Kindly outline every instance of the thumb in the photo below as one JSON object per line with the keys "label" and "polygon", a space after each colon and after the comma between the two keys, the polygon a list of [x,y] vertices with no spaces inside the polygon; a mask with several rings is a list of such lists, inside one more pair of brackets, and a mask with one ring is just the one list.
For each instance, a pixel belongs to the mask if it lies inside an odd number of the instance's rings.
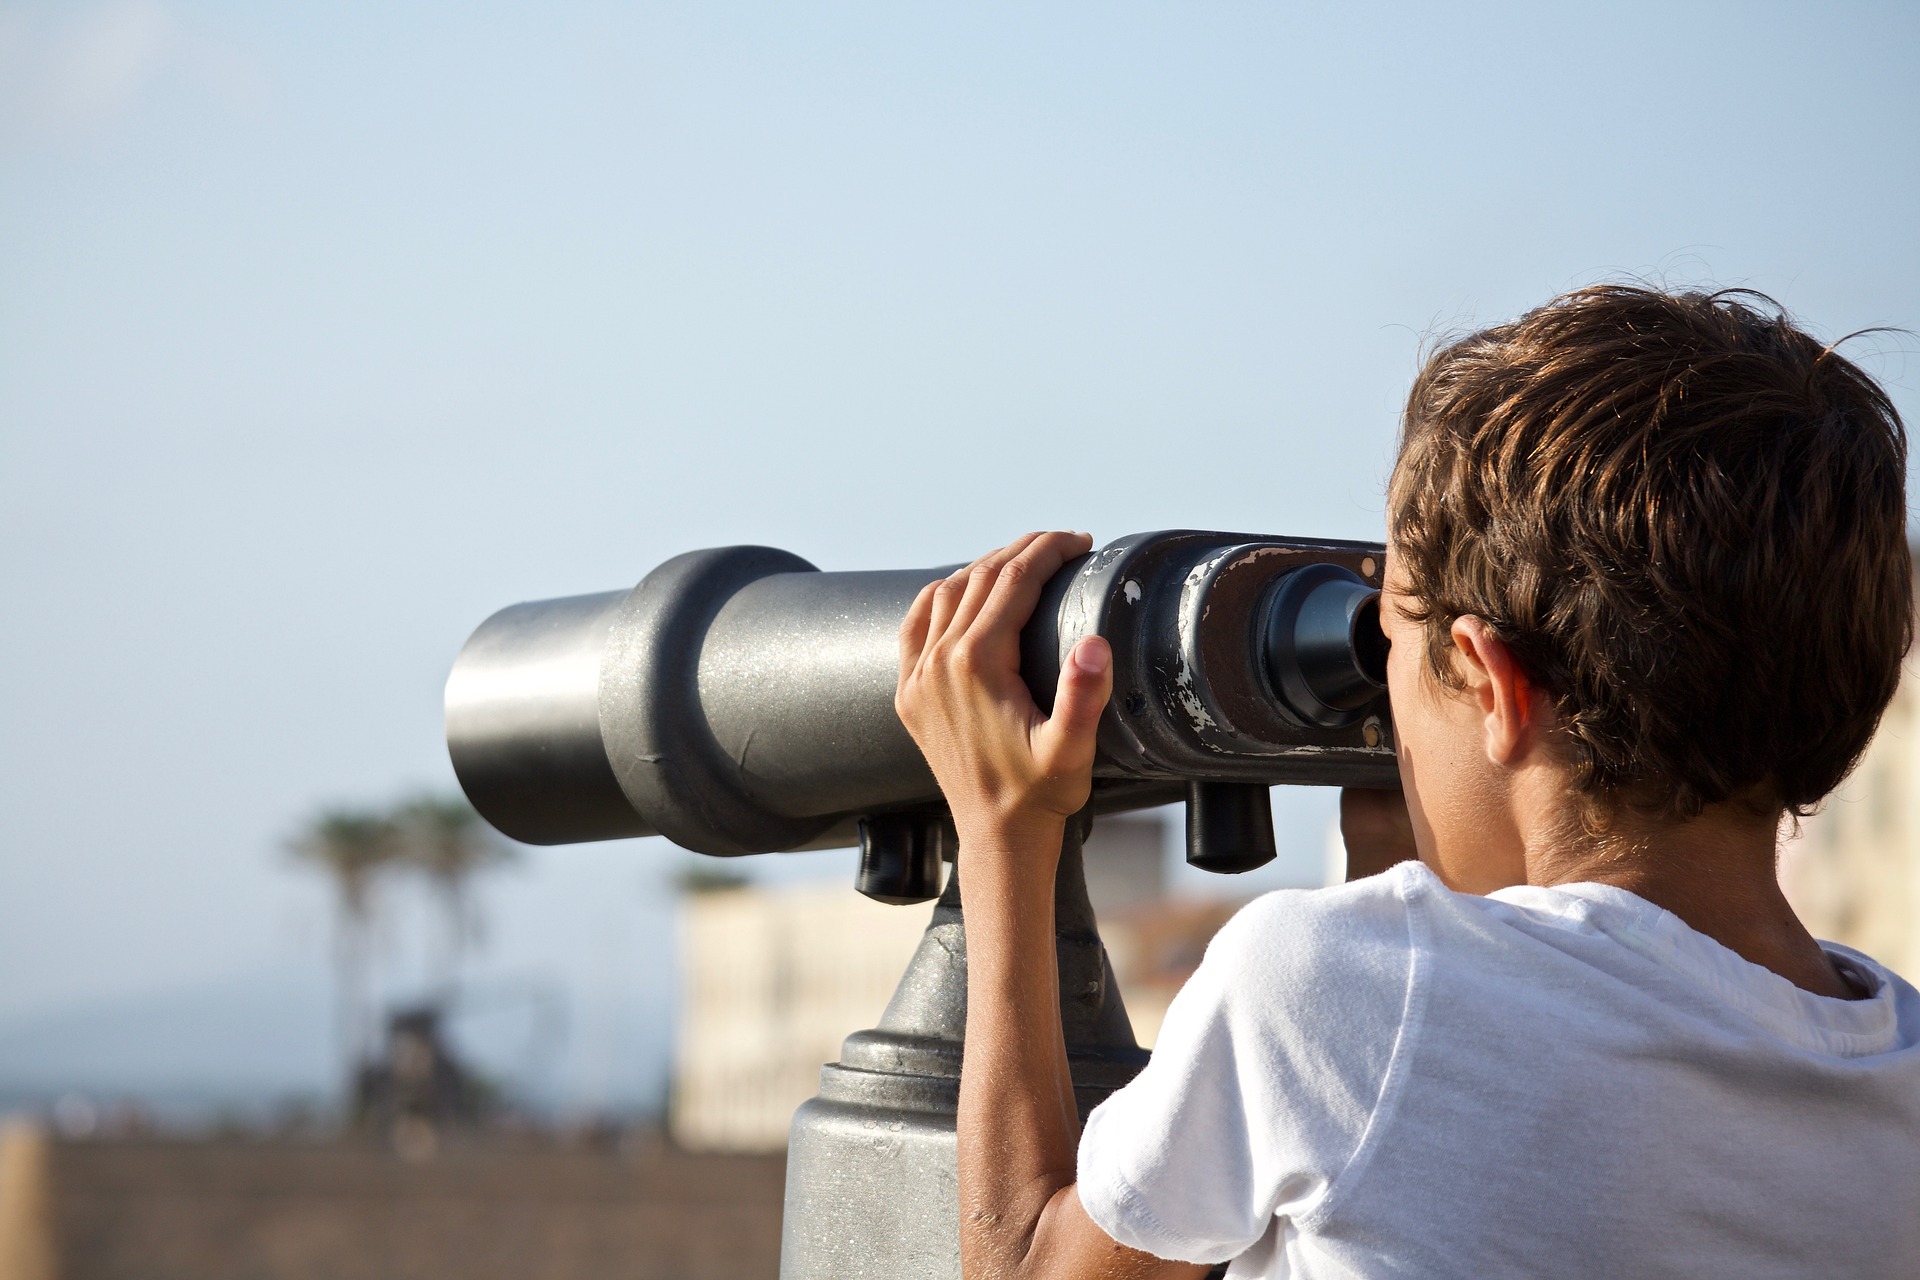
{"label": "thumb", "polygon": [[1112,680],[1111,648],[1103,637],[1093,636],[1081,639],[1070,652],[1060,674],[1052,714],[1042,728],[1043,749],[1053,770],[1090,769],[1095,754],[1097,725],[1110,695]]}

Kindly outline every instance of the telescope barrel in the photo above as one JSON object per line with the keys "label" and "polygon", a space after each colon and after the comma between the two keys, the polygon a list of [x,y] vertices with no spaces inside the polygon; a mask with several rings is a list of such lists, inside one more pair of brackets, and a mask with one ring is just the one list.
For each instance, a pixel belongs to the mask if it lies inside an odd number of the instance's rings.
{"label": "telescope barrel", "polygon": [[[545,845],[657,833],[698,852],[726,856],[854,842],[857,820],[892,814],[931,822],[943,811],[931,772],[894,712],[898,626],[918,589],[952,569],[824,573],[795,555],[761,546],[691,552],[664,563],[630,591],[512,605],[483,622],[457,658],[446,688],[447,739],[457,776],[477,810],[509,837]],[[1126,537],[1068,565],[1050,582],[1021,640],[1023,674],[1041,707],[1050,707],[1060,662],[1082,636],[1102,634],[1114,648],[1115,695],[1101,722],[1095,808],[1109,810],[1167,801],[1191,784],[1395,785],[1376,602],[1384,551],[1379,545],[1174,530]]]}

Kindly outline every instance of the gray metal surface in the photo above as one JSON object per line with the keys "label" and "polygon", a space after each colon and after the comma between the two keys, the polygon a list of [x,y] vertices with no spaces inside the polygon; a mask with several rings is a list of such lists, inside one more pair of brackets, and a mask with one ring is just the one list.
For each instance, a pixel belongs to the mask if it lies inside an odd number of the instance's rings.
{"label": "gray metal surface", "polygon": [[[462,651],[447,684],[447,736],[457,775],[476,809],[507,834],[535,844],[659,833],[694,851],[725,856],[852,843],[861,817],[941,808],[931,773],[893,711],[897,627],[917,589],[948,569],[822,574],[800,558],[768,547],[735,547],[688,553],[659,567],[630,592],[517,605],[487,620]],[[1384,549],[1368,544],[1173,530],[1124,538],[1061,569],[1022,636],[1023,673],[1040,704],[1049,707],[1061,660],[1083,635],[1104,635],[1115,648],[1115,695],[1101,722],[1095,807],[1161,803],[1191,781],[1391,786],[1396,778],[1386,701],[1359,674],[1353,629],[1378,581]],[[1300,570],[1337,571],[1350,590],[1307,595],[1284,645],[1268,642],[1281,583]],[[1318,690],[1342,705],[1309,704],[1300,689]],[[1312,672],[1296,671],[1296,652],[1312,658]]]}
{"label": "gray metal surface", "polygon": [[[877,1028],[848,1037],[839,1062],[823,1068],[820,1094],[797,1111],[790,1136],[781,1280],[957,1280],[959,1272],[955,1121],[966,1009],[966,944],[960,880],[954,874],[934,912],[926,934]],[[1084,828],[1076,821],[1064,844],[1054,900],[1062,1025],[1082,1117],[1145,1066],[1148,1054],[1137,1046],[1088,904],[1081,858]]]}
{"label": "gray metal surface", "polygon": [[490,616],[472,635],[457,658],[445,688],[445,725],[450,757],[463,787],[489,822],[509,837],[533,844],[556,844],[652,834],[652,829],[627,800],[608,761],[599,722],[601,664],[613,621],[629,592],[614,592],[513,605]]}
{"label": "gray metal surface", "polygon": [[809,816],[881,810],[924,801],[938,793],[931,773],[894,711],[899,625],[918,590],[943,572],[932,570],[779,575],[758,580],[736,593],[717,614],[698,658],[698,684],[707,727],[720,751],[739,764],[744,785],[754,803],[778,813]]}
{"label": "gray metal surface", "polygon": [[722,741],[704,704],[699,672],[702,653],[725,638],[713,635],[717,618],[740,591],[773,575],[805,575],[810,582],[823,577],[802,559],[770,547],[731,547],[675,556],[646,577],[623,603],[611,629],[602,663],[600,716],[608,759],[629,801],[662,835],[693,851],[723,856],[786,850],[810,841],[831,824],[831,815],[794,814],[761,803],[755,773],[772,763],[770,752],[744,753]]}

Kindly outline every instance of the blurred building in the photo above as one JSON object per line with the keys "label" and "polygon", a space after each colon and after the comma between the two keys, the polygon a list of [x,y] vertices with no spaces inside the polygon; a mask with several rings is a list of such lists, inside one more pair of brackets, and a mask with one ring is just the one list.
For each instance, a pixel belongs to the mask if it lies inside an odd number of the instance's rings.
{"label": "blurred building", "polygon": [[51,1197],[48,1182],[48,1144],[45,1134],[37,1127],[17,1118],[0,1117],[0,1280],[55,1280],[57,1272]]}
{"label": "blurred building", "polygon": [[434,1003],[393,1009],[387,1014],[386,1039],[379,1057],[362,1065],[356,1079],[352,1113],[356,1125],[385,1137],[403,1154],[417,1159],[432,1156],[443,1132],[478,1127],[488,1116],[496,1101],[493,1091],[461,1061],[444,1035],[444,1006]]}
{"label": "blurred building", "polygon": [[1902,684],[1861,764],[1813,817],[1803,820],[1801,834],[1784,845],[1781,866],[1782,883],[1797,912],[1817,936],[1857,947],[1911,979],[1920,977],[1920,740],[1920,662],[1909,662]]}
{"label": "blurred building", "polygon": [[1197,967],[1210,940],[1244,902],[1240,899],[1188,898],[1142,903],[1101,918],[1100,928],[1138,1044],[1152,1048],[1173,997]]}
{"label": "blurred building", "polygon": [[860,896],[847,884],[724,888],[686,895],[681,912],[682,996],[670,1114],[670,1131],[677,1145],[693,1151],[773,1151],[784,1147],[792,1113],[817,1087],[820,1065],[837,1059],[842,1038],[877,1021],[925,928],[929,908],[887,906]]}
{"label": "blurred building", "polygon": [[[784,1148],[793,1111],[817,1091],[820,1066],[838,1058],[843,1038],[878,1021],[927,925],[930,907],[892,907],[868,901],[843,884],[819,886],[733,887],[687,895],[682,910],[683,995],[669,1127],[677,1144],[694,1151],[769,1151]],[[1170,830],[1160,815],[1124,815],[1100,820],[1087,844],[1086,862],[1089,891],[1138,1039],[1149,1046],[1174,992],[1197,964],[1206,943],[1239,903],[1164,899]]]}

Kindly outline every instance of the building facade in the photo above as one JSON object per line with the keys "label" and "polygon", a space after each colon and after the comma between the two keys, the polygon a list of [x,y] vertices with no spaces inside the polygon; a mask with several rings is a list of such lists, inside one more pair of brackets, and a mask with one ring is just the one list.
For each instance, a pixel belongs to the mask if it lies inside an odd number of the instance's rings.
{"label": "building facade", "polygon": [[[747,886],[687,894],[681,910],[682,999],[669,1127],[674,1141],[687,1151],[767,1152],[784,1147],[793,1111],[818,1089],[820,1065],[837,1060],[844,1037],[878,1022],[926,927],[932,906],[897,907],[877,904],[838,883],[825,885]],[[1086,863],[1089,893],[1139,1042],[1150,1047],[1172,995],[1197,964],[1207,942],[1239,902],[1165,899],[1171,830],[1159,814],[1103,818],[1087,843]]]}
{"label": "building facade", "polygon": [[1920,664],[1910,662],[1902,683],[1859,767],[1814,815],[1801,821],[1798,835],[1789,832],[1782,846],[1781,879],[1791,903],[1815,935],[1860,949],[1912,980],[1920,977],[1920,740]]}

